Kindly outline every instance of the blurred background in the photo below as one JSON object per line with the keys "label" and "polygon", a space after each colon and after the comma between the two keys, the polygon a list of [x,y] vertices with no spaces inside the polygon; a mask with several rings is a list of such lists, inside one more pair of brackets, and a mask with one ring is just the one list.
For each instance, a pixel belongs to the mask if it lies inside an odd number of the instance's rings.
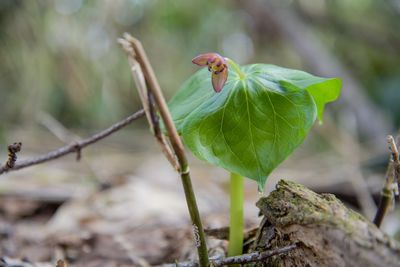
{"label": "blurred background", "polygon": [[[271,191],[278,179],[285,178],[298,181],[319,192],[332,192],[371,219],[383,184],[389,155],[386,140],[388,134],[396,135],[400,120],[400,0],[304,0],[258,1],[117,0],[89,1],[77,0],[31,1],[1,0],[0,6],[0,158],[3,163],[7,156],[7,145],[16,141],[24,142],[20,159],[30,158],[105,128],[141,108],[141,104],[131,77],[126,56],[116,41],[126,31],[142,41],[167,99],[175,93],[184,80],[197,70],[190,60],[199,53],[214,51],[231,58],[240,64],[266,63],[304,70],[319,76],[343,78],[343,87],[340,100],[328,106],[324,125],[315,125],[304,145],[272,174],[266,186],[266,192]],[[33,245],[49,238],[43,231],[40,237],[32,234],[32,229],[68,234],[86,232],[98,234],[102,238],[105,233],[132,231],[150,220],[156,225],[187,224],[187,215],[180,186],[176,176],[160,153],[148,130],[144,119],[84,151],[83,162],[77,164],[72,156],[51,163],[0,176],[0,232],[17,231],[0,250],[8,255],[46,261],[54,254],[45,249],[41,257],[31,246],[22,247],[27,238]],[[228,199],[226,193],[227,173],[191,158],[197,195],[208,226],[222,226],[227,224]],[[250,225],[258,220],[254,203],[259,196],[254,182],[247,181],[247,204],[246,215]],[[400,227],[400,218],[393,212],[385,220],[385,230],[394,236]],[[153,263],[165,260],[165,256],[149,255],[143,247],[137,254]],[[151,223],[147,233],[155,230]],[[132,237],[131,242],[143,243]]]}
{"label": "blurred background", "polygon": [[307,70],[312,73],[328,76],[333,76],[344,73],[354,79],[353,84],[344,84],[344,95],[351,86],[354,99],[346,99],[346,105],[360,101],[357,97],[366,98],[365,102],[377,109],[384,115],[390,127],[395,127],[400,125],[399,84],[400,70],[399,57],[400,39],[399,22],[400,4],[395,0],[378,1],[364,0],[351,1],[295,0],[276,1],[283,10],[279,9],[277,13],[270,3],[255,4],[244,1],[179,1],[129,0],[105,1],[57,0],[51,2],[45,1],[0,1],[0,37],[1,43],[0,90],[2,133],[10,125],[32,123],[39,112],[47,112],[68,127],[100,127],[138,109],[139,105],[125,57],[116,40],[124,32],[129,32],[141,40],[144,45],[167,97],[171,96],[188,76],[197,69],[189,61],[197,54],[207,51],[215,51],[232,58],[242,64],[260,62]]}

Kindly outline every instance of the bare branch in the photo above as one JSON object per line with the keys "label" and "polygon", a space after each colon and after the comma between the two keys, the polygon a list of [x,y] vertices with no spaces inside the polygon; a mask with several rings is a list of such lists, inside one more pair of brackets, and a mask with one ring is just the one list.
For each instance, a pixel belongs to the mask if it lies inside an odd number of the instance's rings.
{"label": "bare branch", "polygon": [[[139,63],[142,72],[148,87],[150,95],[149,96],[150,102],[153,96],[154,98],[154,103],[165,126],[171,146],[170,148],[167,143],[162,140],[159,143],[174,152],[177,160],[182,183],[184,189],[186,200],[193,225],[193,231],[195,239],[195,243],[198,251],[199,259],[199,263],[201,267],[205,267],[209,266],[207,246],[205,240],[205,236],[193,188],[191,181],[190,173],[187,159],[182,141],[177,131],[163,94],[152,67],[148,59],[145,51],[140,41],[125,33],[123,38],[119,39],[119,41],[128,55],[130,64],[135,61]],[[151,119],[150,121],[150,125],[157,126],[158,122]],[[151,117],[156,118],[154,111]],[[176,164],[172,163],[172,164],[175,168]]]}
{"label": "bare branch", "polygon": [[398,190],[400,190],[400,183],[399,179],[400,175],[400,162],[399,149],[399,145],[398,143],[400,138],[397,135],[397,144],[393,136],[389,135],[388,138],[388,143],[390,144],[390,148],[392,156],[393,166],[394,172],[394,176],[393,180],[398,186]]}
{"label": "bare branch", "polygon": [[[273,256],[289,252],[299,246],[295,243],[290,245],[275,249],[261,252],[255,252],[247,254],[236,256],[215,260],[210,259],[211,263],[211,266],[216,267],[227,265],[244,264],[258,262],[262,262],[266,259]],[[165,264],[161,266],[165,267],[198,267],[198,264],[194,262],[181,262],[183,263],[169,264]]]}
{"label": "bare branch", "polygon": [[32,159],[26,160],[19,162],[15,162],[11,169],[7,164],[8,162],[1,167],[0,168],[0,175],[6,172],[13,171],[17,170],[49,161],[59,158],[70,153],[77,153],[77,159],[80,160],[80,154],[82,149],[108,136],[126,126],[132,122],[144,116],[145,114],[143,109],[131,115],[121,121],[98,133],[90,137],[77,142],[75,142],[57,149],[50,152],[41,156],[36,157]]}
{"label": "bare branch", "polygon": [[139,62],[135,58],[137,55],[128,39],[119,38],[118,41],[122,46],[128,55],[128,59],[131,69],[131,73],[134,80],[142,103],[145,111],[147,120],[150,126],[152,132],[160,146],[162,151],[166,157],[175,170],[179,170],[179,164],[176,157],[173,152],[171,148],[167,142],[165,136],[161,130],[159,122],[159,118],[156,113],[156,106],[154,102],[154,97],[151,91],[152,90],[148,90],[145,77],[141,66]]}
{"label": "bare branch", "polygon": [[399,185],[400,164],[398,148],[394,139],[390,134],[387,139],[391,153],[391,157],[390,157],[387,170],[385,183],[382,190],[379,205],[375,216],[373,222],[379,228],[387,212],[391,206],[394,199],[394,192],[393,185]]}
{"label": "bare branch", "polygon": [[393,137],[394,136],[389,135],[387,138],[388,143],[389,143],[392,156],[394,162],[399,162],[399,154],[397,146],[395,141]]}
{"label": "bare branch", "polygon": [[241,255],[239,256],[229,257],[224,259],[218,260],[213,261],[214,266],[218,267],[219,266],[229,265],[236,264],[243,264],[255,262],[261,262],[266,259],[272,256],[280,254],[286,253],[294,249],[299,245],[296,244],[292,244],[287,246],[271,250],[261,252],[257,252],[246,254]]}
{"label": "bare branch", "polygon": [[130,60],[134,60],[138,62],[140,66],[151,93],[153,94],[155,102],[160,113],[160,115],[164,123],[169,136],[170,141],[174,151],[175,152],[181,166],[181,172],[186,172],[187,165],[187,161],[185,153],[183,144],[179,136],[164,97],[160,86],[142,45],[140,41],[134,38],[126,32],[123,39],[119,39],[120,43],[122,43],[124,39],[127,44],[127,47],[123,44],[124,49],[127,51]]}

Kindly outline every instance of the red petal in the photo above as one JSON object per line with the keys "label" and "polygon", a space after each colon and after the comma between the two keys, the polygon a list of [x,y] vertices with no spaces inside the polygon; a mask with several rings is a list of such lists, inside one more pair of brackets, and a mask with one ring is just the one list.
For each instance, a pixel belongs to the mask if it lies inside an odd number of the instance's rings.
{"label": "red petal", "polygon": [[226,81],[228,76],[228,71],[226,67],[224,70],[223,70],[219,73],[218,74],[212,73],[212,84],[214,89],[217,93],[221,91]]}
{"label": "red petal", "polygon": [[216,55],[215,53],[204,53],[206,54],[201,54],[192,59],[192,63],[196,64],[200,66],[207,66],[207,63],[210,61],[208,60],[212,61],[212,59],[214,59]]}

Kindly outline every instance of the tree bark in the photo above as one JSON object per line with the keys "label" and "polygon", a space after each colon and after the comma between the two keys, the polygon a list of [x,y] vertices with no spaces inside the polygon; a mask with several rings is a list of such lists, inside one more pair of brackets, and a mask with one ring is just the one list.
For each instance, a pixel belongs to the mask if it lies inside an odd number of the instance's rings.
{"label": "tree bark", "polygon": [[298,248],[287,253],[266,259],[266,266],[322,266],[377,267],[381,266],[390,267],[400,266],[400,245],[380,230],[376,226],[359,214],[347,208],[332,194],[317,194],[303,186],[290,181],[281,180],[277,185],[275,190],[268,196],[261,199],[256,203],[264,217],[254,245],[254,249],[260,251],[282,247],[289,244],[298,243]]}

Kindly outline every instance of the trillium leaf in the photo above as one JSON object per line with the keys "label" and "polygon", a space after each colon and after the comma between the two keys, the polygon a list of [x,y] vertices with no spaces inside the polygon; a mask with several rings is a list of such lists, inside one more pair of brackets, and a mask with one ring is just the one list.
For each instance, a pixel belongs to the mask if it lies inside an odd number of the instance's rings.
{"label": "trillium leaf", "polygon": [[[306,73],[270,65],[256,64],[240,68],[245,76],[241,78],[235,71],[229,70],[228,80],[220,93],[215,93],[210,81],[210,73],[205,69],[200,70],[187,80],[174,98],[170,101],[169,106],[178,130],[187,146],[197,157],[210,163],[254,180],[263,188],[269,174],[302,143],[314,122],[321,107],[333,97],[329,95],[330,90],[322,86],[330,80],[319,78]],[[324,98],[325,93],[328,97]]]}
{"label": "trillium leaf", "polygon": [[291,83],[302,89],[307,90],[313,97],[317,107],[317,115],[320,122],[324,121],[323,120],[323,113],[326,102],[327,103],[335,101],[339,97],[341,89],[341,80],[337,78],[323,78],[314,76],[306,72],[298,70],[294,70],[281,67],[273,65],[264,65],[263,71],[280,79]]}

